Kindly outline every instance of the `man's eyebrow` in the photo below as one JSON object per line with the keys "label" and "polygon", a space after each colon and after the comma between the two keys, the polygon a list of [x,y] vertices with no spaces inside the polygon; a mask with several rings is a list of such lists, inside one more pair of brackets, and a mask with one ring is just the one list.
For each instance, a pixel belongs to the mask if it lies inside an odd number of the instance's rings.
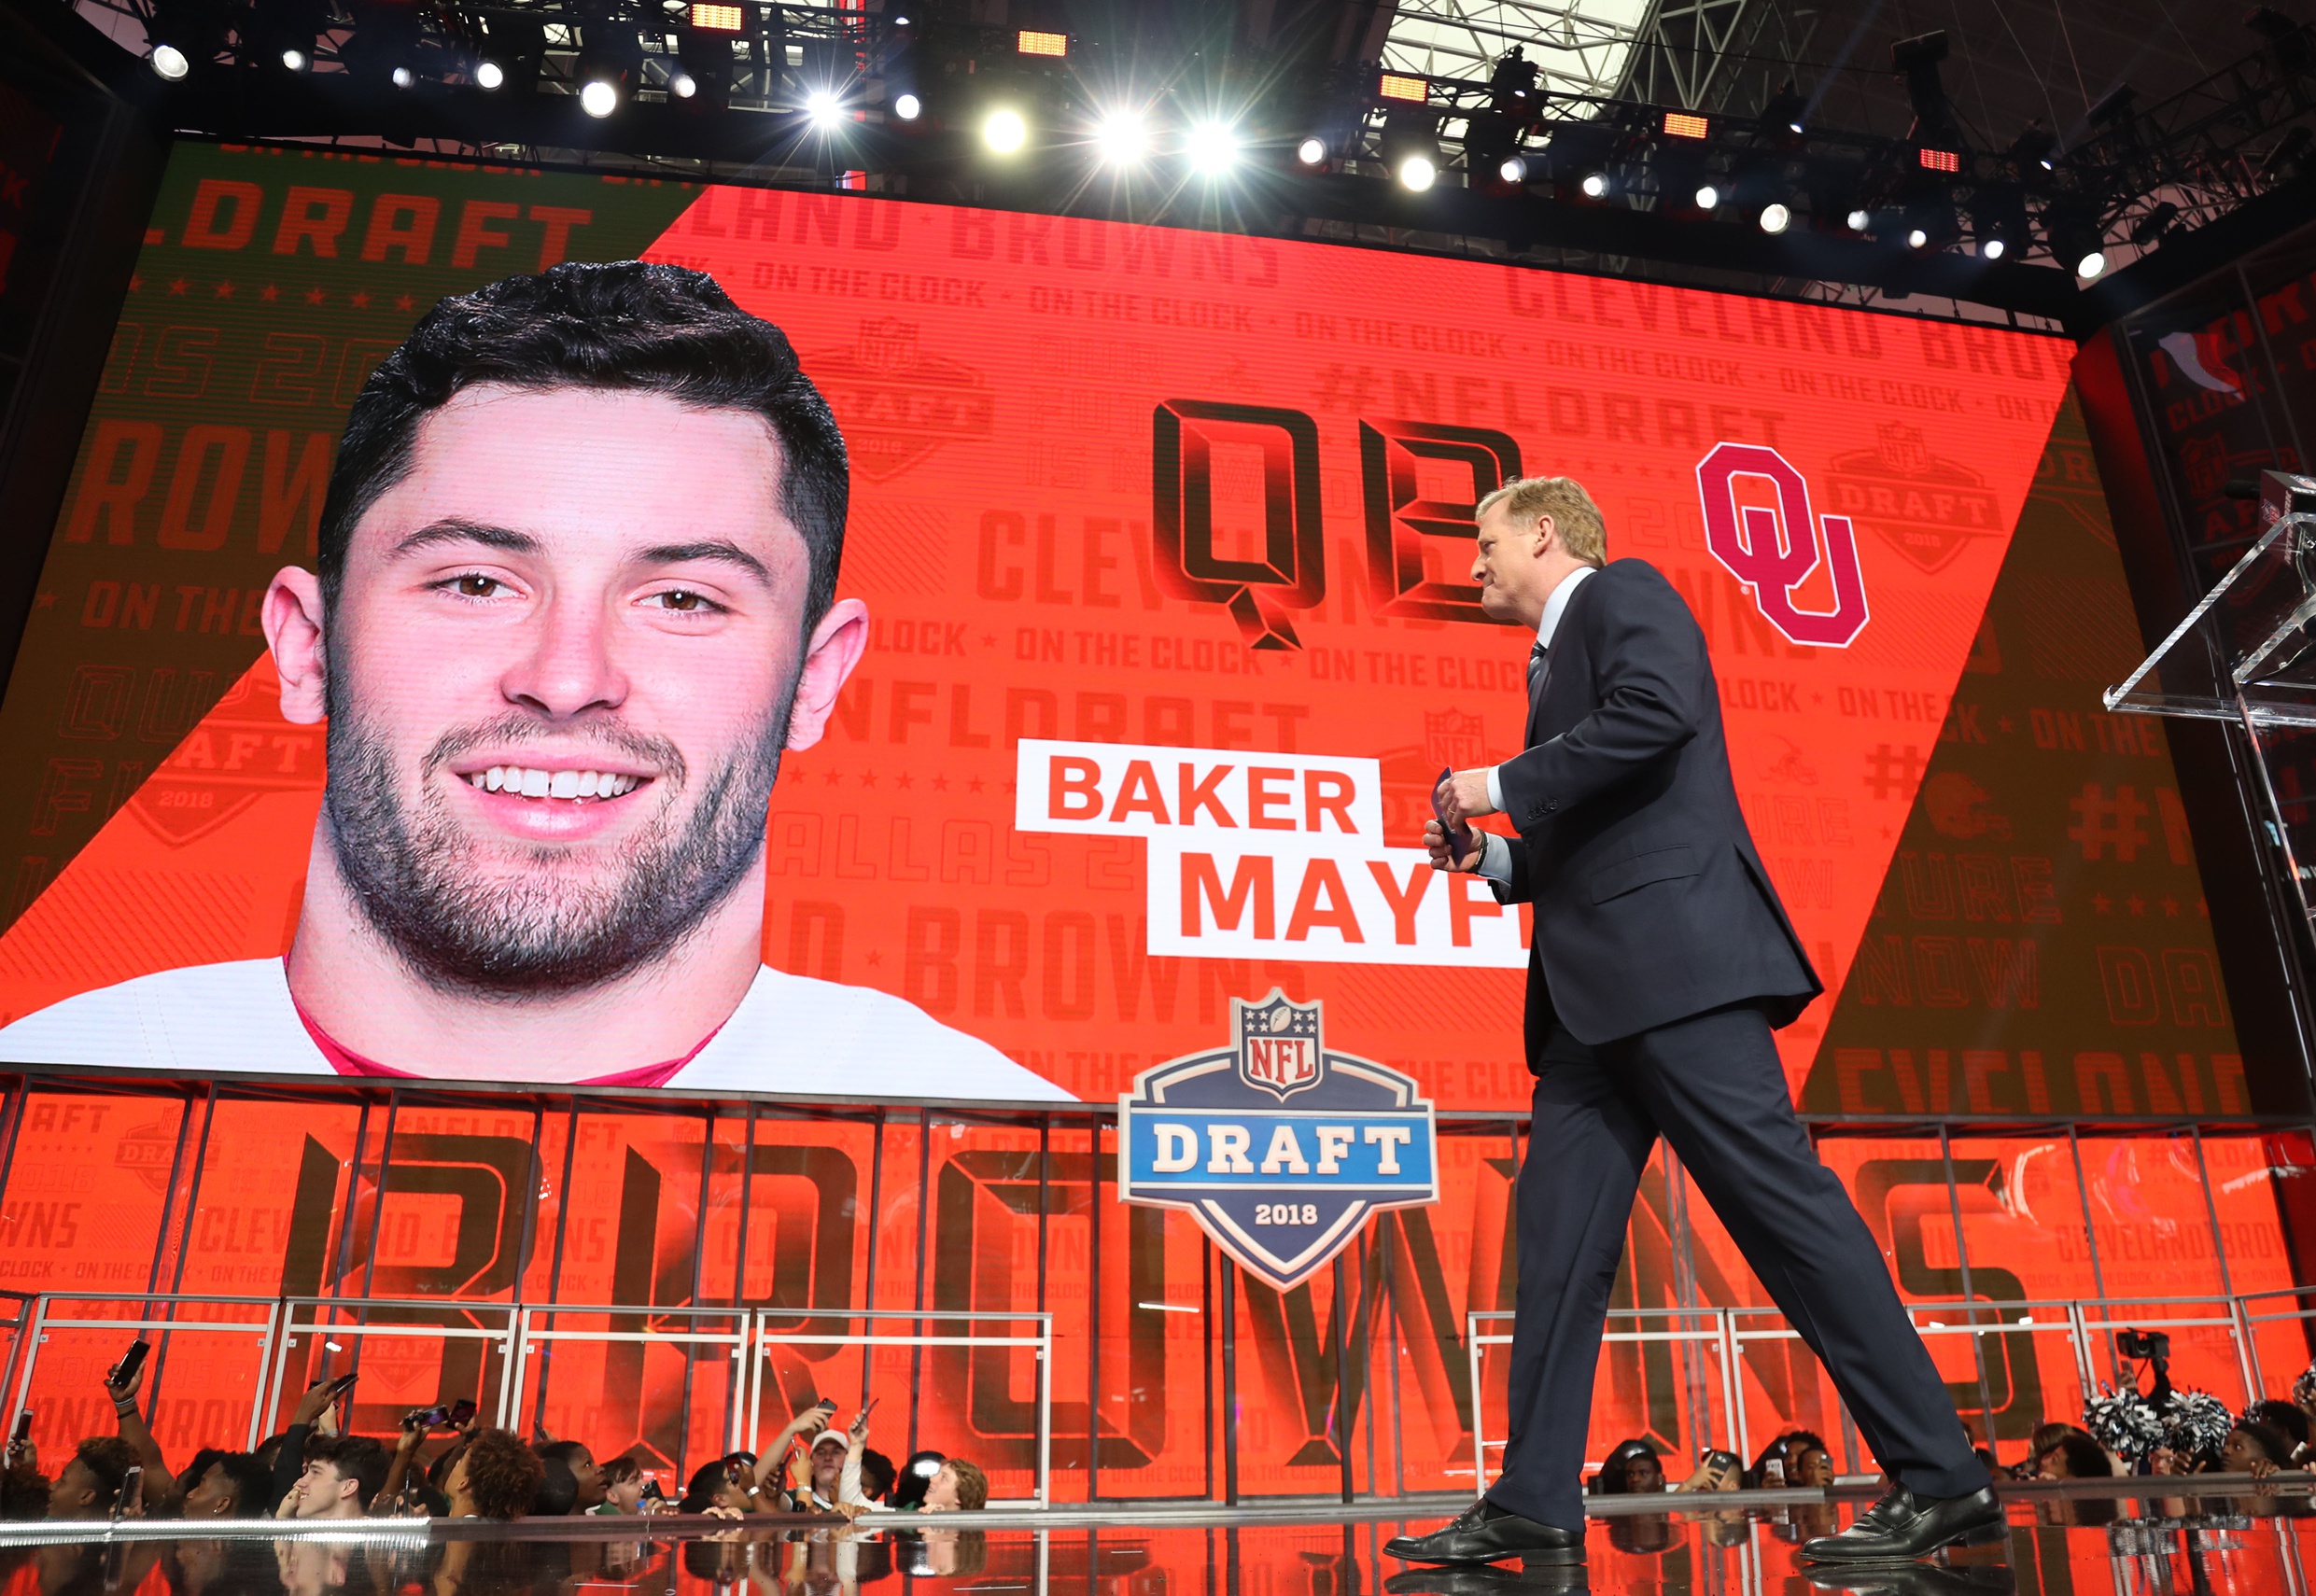
{"label": "man's eyebrow", "polygon": [[440,519],[403,537],[390,553],[396,558],[430,546],[454,542],[468,542],[512,553],[531,553],[539,549],[538,540],[530,535],[503,527],[452,517]]}
{"label": "man's eyebrow", "polygon": [[774,584],[772,573],[763,561],[736,543],[719,539],[686,543],[659,545],[641,550],[637,557],[641,563],[653,565],[674,565],[704,561],[728,564],[741,568],[768,587]]}

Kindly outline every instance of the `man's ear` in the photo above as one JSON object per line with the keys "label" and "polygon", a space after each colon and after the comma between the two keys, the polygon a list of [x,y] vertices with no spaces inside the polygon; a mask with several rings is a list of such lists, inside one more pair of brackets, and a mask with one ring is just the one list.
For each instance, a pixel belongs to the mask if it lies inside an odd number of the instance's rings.
{"label": "man's ear", "polygon": [[1556,547],[1560,547],[1555,519],[1549,513],[1539,513],[1535,521],[1533,553],[1539,558]]}
{"label": "man's ear", "polygon": [[786,747],[793,751],[807,749],[819,742],[840,692],[865,651],[869,616],[864,603],[849,597],[834,604],[807,640],[793,706]]}
{"label": "man's ear", "polygon": [[282,714],[293,723],[313,724],[325,719],[327,654],[324,602],[317,576],[291,566],[276,572],[266,593],[260,620],[279,677]]}

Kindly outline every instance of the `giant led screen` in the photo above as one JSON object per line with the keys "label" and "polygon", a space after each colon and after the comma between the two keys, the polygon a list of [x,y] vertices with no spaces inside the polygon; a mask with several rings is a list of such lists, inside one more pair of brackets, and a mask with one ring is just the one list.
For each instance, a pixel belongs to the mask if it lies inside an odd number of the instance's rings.
{"label": "giant led screen", "polygon": [[[1418,842],[1437,775],[1517,752],[1529,637],[1483,614],[1470,577],[1474,501],[1513,475],[1572,475],[1603,507],[1610,557],[1652,561],[1685,595],[1710,641],[1740,797],[1769,870],[1829,991],[1780,1040],[1803,1106],[1844,1113],[2240,1111],[2250,1106],[2168,753],[2155,724],[2097,713],[2138,646],[2059,341],[2024,331],[1308,242],[915,203],[300,150],[182,146],[170,165],[0,715],[18,774],[0,806],[0,1060],[189,1075],[379,1075],[940,1099],[1107,1099],[1151,1063],[1218,1043],[1234,997],[1324,999],[1330,1045],[1411,1071],[1442,1109],[1523,1106],[1518,1019],[1530,925],[1473,880],[1428,871]],[[750,388],[699,342],[793,347],[801,379]],[[591,388],[542,377],[578,342],[659,373]],[[619,271],[560,290],[507,281],[563,263],[630,259],[705,275]],[[355,492],[325,519],[332,465],[352,454]]]}

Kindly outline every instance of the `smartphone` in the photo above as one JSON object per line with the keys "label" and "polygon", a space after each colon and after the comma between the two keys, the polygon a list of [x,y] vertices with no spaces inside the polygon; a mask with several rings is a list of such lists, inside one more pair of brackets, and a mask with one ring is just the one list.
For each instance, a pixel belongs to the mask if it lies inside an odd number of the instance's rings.
{"label": "smartphone", "polygon": [[351,1390],[358,1378],[357,1371],[349,1369],[347,1372],[331,1381],[329,1387],[330,1395],[334,1398],[343,1396]]}
{"label": "smartphone", "polygon": [[640,1494],[640,1500],[646,1502],[662,1502],[666,1500],[665,1493],[655,1477],[646,1479]]}
{"label": "smartphone", "polygon": [[9,1445],[12,1449],[21,1448],[28,1444],[34,1418],[33,1409],[26,1407],[19,1412],[11,1435]]}
{"label": "smartphone", "polygon": [[856,1416],[855,1423],[862,1423],[867,1420],[880,1401],[881,1397],[871,1397],[864,1404]]}
{"label": "smartphone", "polygon": [[150,1342],[140,1337],[132,1342],[122,1357],[108,1372],[105,1383],[117,1388],[134,1377],[141,1369],[150,1350]]}
{"label": "smartphone", "polygon": [[453,1428],[464,1428],[475,1416],[477,1409],[476,1403],[471,1399],[460,1398],[450,1404],[445,1422]]}
{"label": "smartphone", "polygon": [[1785,1471],[1782,1459],[1773,1457],[1765,1461],[1762,1466],[1762,1483],[1764,1488],[1782,1488],[1785,1483]]}
{"label": "smartphone", "polygon": [[442,1405],[438,1405],[431,1407],[416,1410],[407,1415],[403,1422],[406,1427],[429,1430],[450,1426],[453,1422],[453,1408]]}
{"label": "smartphone", "polygon": [[1434,786],[1432,799],[1434,817],[1439,823],[1449,847],[1451,860],[1465,858],[1473,846],[1474,839],[1470,828],[1460,822],[1451,825],[1439,802],[1439,788],[1453,777],[1453,771],[1451,766],[1443,768]]}
{"label": "smartphone", "polygon": [[144,1471],[141,1464],[132,1464],[124,1473],[112,1509],[111,1517],[116,1522],[127,1513],[132,1505],[140,1503],[141,1499]]}

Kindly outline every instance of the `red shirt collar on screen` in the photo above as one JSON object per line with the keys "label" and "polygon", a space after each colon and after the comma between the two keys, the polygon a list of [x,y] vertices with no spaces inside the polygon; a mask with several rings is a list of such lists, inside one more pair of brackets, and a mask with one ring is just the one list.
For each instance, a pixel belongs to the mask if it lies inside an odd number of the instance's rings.
{"label": "red shirt collar on screen", "polygon": [[[414,1073],[380,1064],[347,1049],[326,1032],[292,996],[293,1005],[305,1030],[337,1074],[351,1077],[420,1079]],[[667,1061],[589,1078],[569,1084],[596,1086],[654,1087],[666,1085],[678,1071],[692,1061],[721,1029],[720,1026],[682,1057]]]}

